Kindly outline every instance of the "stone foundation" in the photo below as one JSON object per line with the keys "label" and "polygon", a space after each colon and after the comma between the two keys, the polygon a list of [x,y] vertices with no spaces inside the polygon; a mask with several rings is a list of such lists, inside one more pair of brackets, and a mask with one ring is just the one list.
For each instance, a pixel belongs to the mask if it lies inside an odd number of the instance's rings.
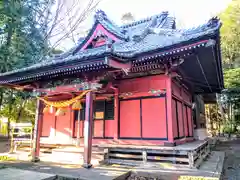
{"label": "stone foundation", "polygon": [[207,129],[206,128],[202,128],[200,129],[195,129],[194,132],[194,138],[197,140],[204,140],[209,137],[208,136]]}

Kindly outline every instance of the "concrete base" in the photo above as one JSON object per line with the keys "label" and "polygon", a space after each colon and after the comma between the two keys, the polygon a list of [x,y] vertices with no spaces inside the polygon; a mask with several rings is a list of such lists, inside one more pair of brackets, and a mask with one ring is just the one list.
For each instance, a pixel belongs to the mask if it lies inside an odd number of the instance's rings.
{"label": "concrete base", "polygon": [[204,139],[208,138],[207,129],[206,128],[203,128],[199,129],[195,129],[194,132],[194,138],[197,140],[206,140]]}
{"label": "concrete base", "polygon": [[32,157],[31,162],[39,162],[40,160],[40,158],[38,157]]}
{"label": "concrete base", "polygon": [[168,147],[172,147],[176,146],[176,142],[164,142],[164,146]]}
{"label": "concrete base", "polygon": [[87,169],[91,168],[92,166],[92,164],[89,164],[85,163],[81,166]]}

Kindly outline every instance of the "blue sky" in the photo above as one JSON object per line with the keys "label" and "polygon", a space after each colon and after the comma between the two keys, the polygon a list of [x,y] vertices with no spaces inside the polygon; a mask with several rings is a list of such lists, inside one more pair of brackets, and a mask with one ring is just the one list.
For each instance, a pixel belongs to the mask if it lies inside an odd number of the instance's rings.
{"label": "blue sky", "polygon": [[[205,22],[225,9],[231,0],[102,0],[97,8],[103,10],[108,16],[112,20],[117,24],[121,24],[121,18],[124,13],[131,12],[134,16],[136,20],[147,17],[152,15],[157,14],[163,11],[169,11],[169,13],[176,17],[178,23],[176,28],[187,28],[191,27],[196,26]],[[70,41],[66,40],[58,47],[65,50],[70,48],[74,45]],[[93,23],[93,19],[91,16],[84,24],[84,29],[89,29]]]}

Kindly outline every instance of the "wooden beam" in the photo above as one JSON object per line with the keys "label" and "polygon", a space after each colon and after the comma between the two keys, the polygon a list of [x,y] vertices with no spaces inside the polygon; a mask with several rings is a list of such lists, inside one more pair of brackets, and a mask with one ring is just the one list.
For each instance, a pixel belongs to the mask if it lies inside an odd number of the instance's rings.
{"label": "wooden beam", "polygon": [[92,138],[93,114],[93,92],[91,91],[86,94],[86,106],[85,113],[84,130],[84,160],[83,167],[86,168],[91,168],[92,166],[91,162],[92,146]]}
{"label": "wooden beam", "polygon": [[173,143],[174,141],[173,128],[175,125],[174,123],[173,125],[172,109],[172,80],[171,76],[168,75],[166,80],[166,101],[167,105],[166,103],[167,109],[167,124],[168,141],[169,143]]}
{"label": "wooden beam", "polygon": [[114,60],[112,59],[108,59],[108,63],[107,64],[111,67],[119,69],[130,69],[132,66],[131,62],[126,63],[122,63]]}
{"label": "wooden beam", "polygon": [[78,92],[82,90],[91,89],[101,88],[103,86],[96,81],[92,82],[87,82],[87,81],[79,84],[65,85],[57,86],[53,88],[49,88],[43,89],[45,88],[35,89],[36,92],[48,93],[46,94],[50,95],[54,95],[60,93],[61,93]]}

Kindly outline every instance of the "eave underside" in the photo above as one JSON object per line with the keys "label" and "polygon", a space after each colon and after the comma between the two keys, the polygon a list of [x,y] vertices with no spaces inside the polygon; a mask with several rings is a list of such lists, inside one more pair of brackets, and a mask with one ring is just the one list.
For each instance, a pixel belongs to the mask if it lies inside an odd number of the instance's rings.
{"label": "eave underside", "polygon": [[210,48],[200,49],[195,54],[185,59],[186,63],[183,63],[180,67],[184,75],[183,74],[182,80],[188,84],[189,84],[194,87],[194,92],[201,94],[202,93],[220,93],[223,88],[224,88],[222,75],[222,71],[218,60],[215,53],[213,47],[208,47]]}

